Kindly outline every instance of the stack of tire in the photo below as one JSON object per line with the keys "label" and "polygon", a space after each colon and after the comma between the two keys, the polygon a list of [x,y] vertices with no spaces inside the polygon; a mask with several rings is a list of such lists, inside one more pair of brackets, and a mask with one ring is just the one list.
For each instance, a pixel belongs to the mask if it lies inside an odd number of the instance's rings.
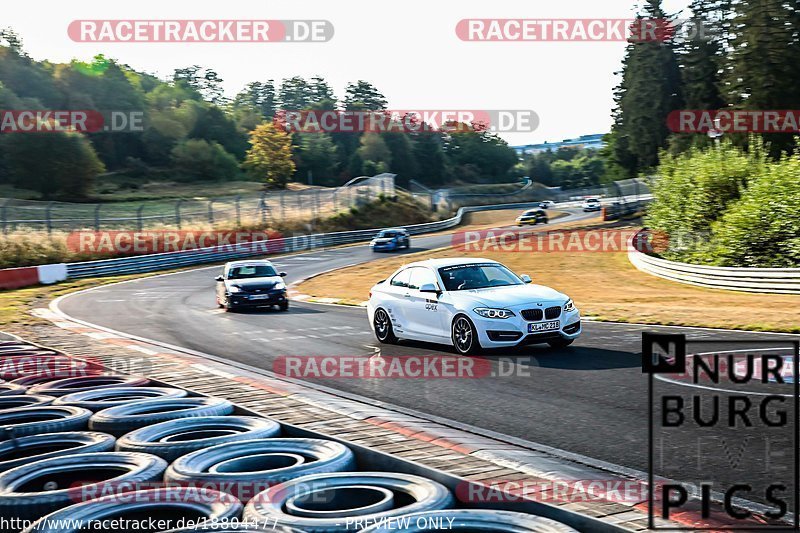
{"label": "stack of tire", "polygon": [[[500,511],[453,509],[456,503],[450,491],[439,483],[419,476],[387,472],[358,472],[356,457],[347,446],[332,440],[282,437],[280,424],[268,418],[236,415],[234,405],[225,399],[189,395],[185,390],[154,385],[147,378],[103,373],[101,369],[82,369],[81,375],[67,375],[42,368],[70,368],[70,358],[20,342],[0,342],[0,513],[11,532],[76,533],[89,524],[114,524],[113,530],[125,531],[125,520],[131,521],[131,531],[211,531],[268,531],[288,533],[354,531],[372,532],[421,531],[439,522],[456,531],[551,532],[575,531],[561,523],[528,514]],[[145,519],[150,529],[141,529]]]}

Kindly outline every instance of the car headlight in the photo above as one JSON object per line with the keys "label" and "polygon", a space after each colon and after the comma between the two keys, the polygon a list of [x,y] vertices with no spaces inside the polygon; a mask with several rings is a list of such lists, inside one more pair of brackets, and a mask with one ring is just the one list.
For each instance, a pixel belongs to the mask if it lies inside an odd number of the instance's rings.
{"label": "car headlight", "polygon": [[273,290],[285,290],[286,288],[286,286],[284,282],[278,282],[273,286]]}
{"label": "car headlight", "polygon": [[571,300],[573,299],[568,299],[566,303],[564,304],[563,309],[566,312],[570,312],[575,310],[575,306],[573,301]]}
{"label": "car headlight", "polygon": [[480,316],[485,318],[500,319],[507,319],[516,315],[511,311],[506,309],[486,308],[475,308],[473,311]]}
{"label": "car headlight", "polygon": [[242,292],[242,290],[239,286],[235,285],[231,285],[228,290],[229,290],[230,293],[237,293]]}

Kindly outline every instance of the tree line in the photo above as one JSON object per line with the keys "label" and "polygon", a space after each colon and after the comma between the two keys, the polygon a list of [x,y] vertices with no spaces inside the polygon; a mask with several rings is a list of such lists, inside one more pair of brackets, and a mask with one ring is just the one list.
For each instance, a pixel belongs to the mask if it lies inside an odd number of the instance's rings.
{"label": "tree line", "polygon": [[271,187],[284,187],[288,181],[311,181],[318,185],[339,185],[356,176],[388,172],[396,173],[401,186],[413,178],[431,187],[451,182],[485,183],[506,182],[522,174],[516,154],[501,138],[479,128],[460,128],[456,131],[428,129],[414,133],[380,132],[288,133],[274,126],[272,119],[279,110],[353,110],[378,111],[387,109],[388,101],[374,85],[362,79],[347,85],[343,97],[337,98],[328,82],[322,77],[253,81],[232,98],[225,98],[221,77],[215,70],[195,65],[175,70],[171,78],[164,80],[99,54],[90,61],[75,60],[62,64],[34,60],[26,53],[19,36],[9,29],[0,31],[0,110],[47,109],[88,109],[124,112],[144,112],[143,131],[108,132],[14,133],[0,135],[0,183],[37,191],[45,198],[80,200],[91,196],[93,184],[112,172],[136,179],[226,180],[255,179]]}

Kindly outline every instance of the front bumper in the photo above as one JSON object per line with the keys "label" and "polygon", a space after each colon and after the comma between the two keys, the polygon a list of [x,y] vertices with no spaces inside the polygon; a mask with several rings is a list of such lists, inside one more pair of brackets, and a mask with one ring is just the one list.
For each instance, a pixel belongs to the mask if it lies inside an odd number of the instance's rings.
{"label": "front bumper", "polygon": [[541,343],[560,338],[567,339],[575,339],[579,337],[582,331],[580,313],[578,309],[568,312],[562,312],[561,316],[556,320],[560,320],[560,328],[556,330],[543,332],[528,332],[528,323],[550,322],[546,320],[534,322],[527,321],[516,312],[517,316],[507,319],[489,319],[470,313],[471,318],[477,330],[481,346],[485,348],[510,347]]}
{"label": "front bumper", "polygon": [[282,304],[288,302],[286,290],[279,290],[277,291],[271,291],[267,293],[252,294],[244,293],[236,293],[232,294],[228,297],[231,307],[241,308],[244,307],[258,307]]}
{"label": "front bumper", "polygon": [[387,243],[371,243],[370,248],[374,251],[393,251],[398,249],[398,244],[395,242],[391,242]]}

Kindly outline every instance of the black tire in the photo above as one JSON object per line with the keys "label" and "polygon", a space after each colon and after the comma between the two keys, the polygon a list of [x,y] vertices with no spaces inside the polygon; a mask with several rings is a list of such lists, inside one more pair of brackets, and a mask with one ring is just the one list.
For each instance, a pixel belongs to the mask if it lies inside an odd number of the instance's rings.
{"label": "black tire", "polygon": [[429,533],[432,527],[424,525],[433,523],[447,524],[447,530],[455,532],[462,531],[473,531],[507,533],[577,533],[576,530],[560,522],[539,516],[517,512],[482,509],[449,509],[445,510],[410,514],[403,517],[404,522],[407,518],[409,526],[398,530],[396,526],[387,528],[387,524],[377,524],[360,531],[360,533],[396,533],[400,531],[407,533]]}
{"label": "black tire", "polygon": [[85,453],[111,451],[115,443],[115,437],[103,433],[87,432],[61,432],[26,436],[12,440],[0,442],[0,473],[38,460],[67,455],[72,455]]}
{"label": "black tire", "polygon": [[0,383],[0,397],[4,396],[19,395],[25,394],[28,388],[27,386],[8,382],[10,383]]}
{"label": "black tire", "polygon": [[98,364],[74,359],[52,352],[31,352],[24,354],[14,354],[10,355],[0,354],[0,378],[7,380],[13,380],[30,376],[47,376],[58,379],[102,371],[102,367]]}
{"label": "black tire", "polygon": [[0,441],[30,435],[71,431],[80,431],[86,429],[91,411],[77,407],[67,406],[55,406],[49,405],[0,410]]}
{"label": "black tire", "polygon": [[477,331],[471,320],[465,315],[462,314],[455,317],[451,325],[451,341],[456,351],[461,355],[472,355],[478,353],[481,349],[480,343],[477,335]]}
{"label": "black tire", "polygon": [[83,376],[61,379],[35,385],[27,391],[31,394],[40,394],[54,396],[62,396],[71,393],[108,388],[145,386],[149,383],[148,379],[140,376],[120,375],[86,375]]}
{"label": "black tire", "polygon": [[0,473],[0,516],[29,520],[36,519],[73,503],[95,498],[104,487],[113,487],[121,483],[136,485],[140,483],[160,480],[168,463],[162,459],[148,454],[113,452],[94,453],[60,456],[29,463]]}
{"label": "black tire", "polygon": [[[351,471],[356,469],[354,455],[348,447],[335,441],[302,438],[294,439],[277,438],[268,440],[232,442],[197,451],[181,457],[172,463],[165,474],[164,481],[180,484],[198,482],[204,486],[237,488],[234,495],[244,502],[268,487],[307,475]],[[281,457],[271,456],[273,463],[268,463],[265,454],[286,454]],[[299,457],[306,461],[290,465],[292,456]]]}
{"label": "black tire", "polygon": [[547,344],[552,348],[566,348],[574,342],[574,339],[568,339],[561,337],[561,338],[548,341],[547,340]]}
{"label": "black tire", "polygon": [[[10,381],[11,383],[27,387],[29,388],[37,385],[65,379],[67,378],[67,376],[59,375],[35,374],[23,376]],[[100,375],[100,372],[92,372],[91,373],[87,373],[84,375]]]}
{"label": "black tire", "polygon": [[280,424],[267,418],[246,416],[221,416],[217,417],[200,417],[167,421],[141,428],[126,434],[118,440],[116,447],[117,451],[148,453],[159,456],[170,462],[194,451],[230,442],[257,439],[267,439],[277,436],[281,430]]}
{"label": "black tire", "polygon": [[[365,472],[361,473],[339,473],[304,476],[273,487],[254,497],[245,508],[245,519],[278,523],[310,532],[341,531],[345,520],[351,516],[372,522],[384,518],[395,517],[412,513],[452,508],[454,501],[449,489],[438,483],[415,475],[385,472]],[[394,500],[387,508],[371,504],[368,509],[353,510],[352,516],[346,511],[360,504],[350,493],[344,499],[348,509],[344,509],[334,517],[331,509],[321,512],[308,508],[302,517],[290,508],[292,503],[298,503],[305,497],[314,500],[315,496],[336,498],[334,494],[323,495],[318,493],[352,489],[357,485],[359,494],[370,491],[394,494]]]}
{"label": "black tire", "polygon": [[289,303],[288,301],[278,305],[280,311],[284,312],[289,310]]}
{"label": "black tire", "polygon": [[149,399],[164,398],[182,398],[187,396],[187,391],[181,389],[165,387],[119,387],[78,392],[65,395],[58,398],[54,401],[54,405],[71,405],[85,408],[95,412],[109,407],[127,404]]}
{"label": "black tire", "polygon": [[397,344],[398,338],[394,333],[390,316],[382,307],[375,310],[373,321],[375,335],[378,341],[384,344]]}
{"label": "black tire", "polygon": [[83,531],[81,524],[104,520],[123,519],[131,516],[140,520],[142,516],[155,515],[176,521],[183,519],[198,521],[198,514],[211,522],[231,521],[241,515],[242,505],[236,498],[228,494],[198,487],[168,487],[130,492],[120,495],[114,494],[69,506],[40,518],[22,533],[78,533]]}
{"label": "black tire", "polygon": [[175,399],[167,398],[141,401],[136,403],[126,404],[103,409],[92,415],[89,421],[90,429],[120,436],[133,430],[161,422],[183,418],[213,416],[224,416],[232,413],[234,409],[233,405],[230,401],[218,398],[206,397],[198,398],[179,398]]}
{"label": "black tire", "polygon": [[27,394],[22,394],[18,395],[12,395],[0,396],[0,410],[13,409],[23,407],[30,407],[50,405],[54,402],[55,398],[50,396]]}

